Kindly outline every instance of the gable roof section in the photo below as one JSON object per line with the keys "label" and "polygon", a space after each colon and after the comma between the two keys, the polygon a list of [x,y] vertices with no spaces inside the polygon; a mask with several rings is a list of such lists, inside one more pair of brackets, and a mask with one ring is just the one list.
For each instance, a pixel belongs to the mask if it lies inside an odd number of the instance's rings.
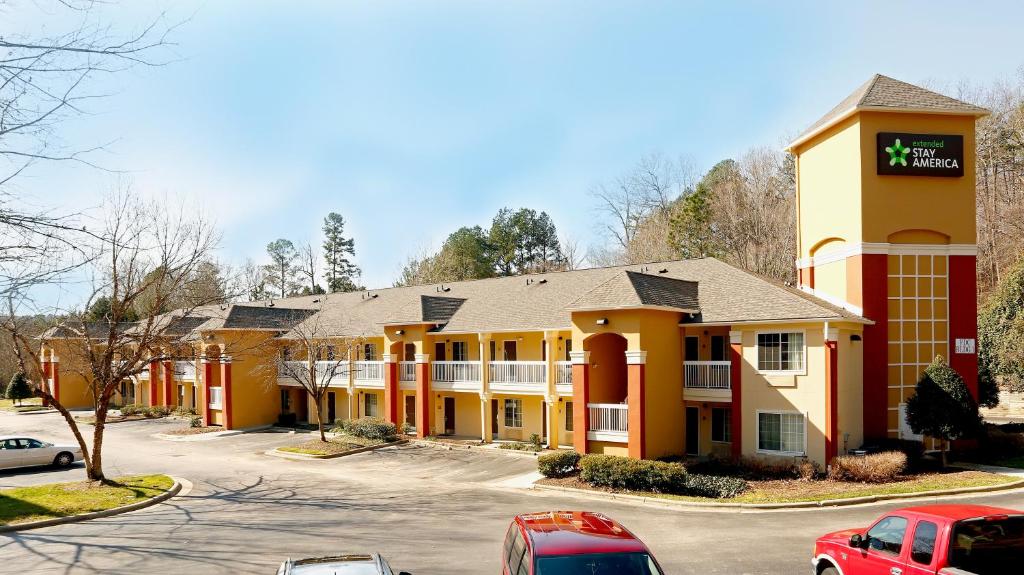
{"label": "gable roof section", "polygon": [[393,325],[398,324],[404,325],[417,324],[442,324],[448,322],[466,300],[462,298],[435,296],[422,294],[417,298],[411,299],[408,303],[399,307],[398,311],[384,318],[380,323]]}
{"label": "gable roof section", "polygon": [[241,305],[237,304],[231,306],[226,316],[216,329],[244,329],[283,331],[289,330],[312,315],[317,310],[297,307],[272,307],[261,305]]}
{"label": "gable roof section", "polygon": [[859,87],[831,110],[815,122],[786,147],[790,150],[847,117],[858,111],[907,112],[983,116],[990,114],[988,110],[926,89],[879,74],[875,75]]}
{"label": "gable roof section", "polygon": [[625,270],[615,275],[584,294],[567,307],[569,311],[635,308],[668,308],[689,313],[696,313],[699,309],[697,282],[633,271]]}

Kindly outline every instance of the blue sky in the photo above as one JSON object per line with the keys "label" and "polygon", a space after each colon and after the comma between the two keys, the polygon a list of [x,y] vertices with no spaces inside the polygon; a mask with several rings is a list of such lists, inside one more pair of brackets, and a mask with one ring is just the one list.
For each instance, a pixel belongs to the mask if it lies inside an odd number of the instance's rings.
{"label": "blue sky", "polygon": [[[262,261],[266,244],[279,237],[316,242],[325,213],[337,210],[348,219],[367,286],[390,286],[406,257],[438,244],[459,225],[486,224],[500,206],[529,207],[550,212],[560,230],[587,245],[603,242],[587,189],[616,177],[649,152],[690,157],[701,170],[756,145],[779,146],[876,72],[907,81],[952,86],[964,80],[977,85],[1014,76],[1024,61],[1018,42],[1023,3],[889,2],[572,2],[562,1],[390,2],[218,1],[169,3],[136,0],[105,9],[117,30],[136,28],[166,9],[169,21],[191,18],[172,36],[180,61],[97,80],[93,88],[115,94],[90,104],[89,115],[63,126],[68,145],[88,146],[115,140],[96,160],[108,167],[127,170],[138,193],[179,199],[202,206],[224,232],[220,260],[240,263],[246,256]],[[18,183],[18,192],[34,203],[78,210],[96,205],[113,184],[112,176],[88,168],[42,164]],[[15,12],[0,15],[22,31],[43,23]]]}

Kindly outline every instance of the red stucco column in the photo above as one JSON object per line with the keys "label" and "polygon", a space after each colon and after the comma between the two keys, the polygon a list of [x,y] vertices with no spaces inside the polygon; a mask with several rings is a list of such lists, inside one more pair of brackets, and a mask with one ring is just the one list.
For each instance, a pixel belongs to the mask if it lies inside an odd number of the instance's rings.
{"label": "red stucco column", "polygon": [[210,390],[213,378],[213,363],[210,358],[204,356],[201,361],[203,366],[202,385],[203,393],[201,399],[201,405],[202,409],[204,426],[209,426],[212,422],[212,414],[210,406]]}
{"label": "red stucco column", "polygon": [[[954,255],[949,257],[948,275],[949,287],[949,365],[960,374],[975,398],[978,399],[977,320],[977,295],[976,256]],[[959,350],[956,344],[958,339],[965,340],[965,347]]]}
{"label": "red stucco column", "polygon": [[[51,370],[51,362],[46,359],[47,355],[45,353],[41,355],[40,366],[40,370],[43,378],[42,385],[43,389],[49,392],[53,392],[50,388]],[[49,402],[44,399],[43,404],[44,407],[49,407]]]}
{"label": "red stucco column", "polygon": [[149,378],[149,406],[155,406],[159,405],[159,385],[158,381],[160,376],[160,363],[156,361],[150,361]]}
{"label": "red stucco column", "polygon": [[826,414],[825,437],[825,457],[826,465],[830,464],[833,457],[838,455],[838,330],[826,327],[825,332],[825,370]]}
{"label": "red stucco column", "polygon": [[864,254],[850,259],[848,266],[856,266],[859,258],[861,268],[863,303],[863,315],[875,323],[872,325],[865,325],[863,335],[863,420],[865,440],[886,438],[888,428],[888,275],[886,254]]}
{"label": "red stucco column", "polygon": [[730,363],[731,413],[731,425],[732,455],[736,460],[742,456],[742,423],[743,419],[742,390],[742,332],[736,331],[730,331]]}
{"label": "red stucco column", "polygon": [[571,351],[570,356],[572,364],[573,384],[573,443],[575,451],[585,455],[588,451],[588,424],[589,382],[589,351]]}
{"label": "red stucco column", "polygon": [[399,408],[401,400],[399,388],[398,365],[396,356],[391,354],[384,354],[383,358],[384,362],[384,411],[386,420],[400,427]]}
{"label": "red stucco column", "polygon": [[164,405],[171,407],[175,406],[174,387],[174,383],[173,362],[169,361],[165,361],[163,364],[163,371]]}
{"label": "red stucco column", "polygon": [[645,391],[645,373],[646,351],[626,351],[627,373],[627,386],[628,428],[629,432],[628,447],[629,457],[644,459],[646,454],[646,414]]}
{"label": "red stucco column", "polygon": [[227,430],[233,429],[232,383],[232,360],[230,356],[226,355],[221,355],[220,359],[222,399],[223,427]]}
{"label": "red stucco column", "polygon": [[429,354],[416,354],[415,358],[416,364],[416,423],[417,437],[422,438],[432,434],[431,422],[432,418],[432,397]]}

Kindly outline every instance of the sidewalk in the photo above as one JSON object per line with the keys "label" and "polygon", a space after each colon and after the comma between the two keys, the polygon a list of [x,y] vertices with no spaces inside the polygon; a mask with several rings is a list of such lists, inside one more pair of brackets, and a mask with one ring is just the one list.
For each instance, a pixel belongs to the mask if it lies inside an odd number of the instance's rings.
{"label": "sidewalk", "polygon": [[1024,469],[1006,467],[963,462],[954,462],[951,465],[961,468],[1010,476],[1024,481]]}

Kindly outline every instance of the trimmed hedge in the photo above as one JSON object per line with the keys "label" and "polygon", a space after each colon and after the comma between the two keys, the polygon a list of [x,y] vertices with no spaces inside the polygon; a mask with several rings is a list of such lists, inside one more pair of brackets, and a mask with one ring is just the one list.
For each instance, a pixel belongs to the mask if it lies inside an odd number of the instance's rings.
{"label": "trimmed hedge", "polygon": [[904,453],[897,451],[886,452],[861,456],[840,456],[833,458],[828,475],[829,479],[873,483],[882,483],[892,481],[907,470],[907,457]]}
{"label": "trimmed hedge", "polygon": [[582,457],[579,464],[581,481],[597,486],[638,491],[646,491],[664,493],[683,493],[686,487],[686,470],[681,464],[596,454],[592,454]]}
{"label": "trimmed hedge", "polygon": [[374,418],[370,418],[352,419],[344,421],[343,428],[345,432],[355,436],[370,439],[384,441],[392,441],[396,439],[397,435],[397,428],[395,424],[386,421],[380,418]]}
{"label": "trimmed hedge", "polygon": [[576,474],[579,470],[580,455],[576,451],[558,451],[542,455],[538,459],[538,471],[546,477],[558,478],[571,476]]}
{"label": "trimmed hedge", "polygon": [[686,480],[685,495],[712,498],[732,498],[742,493],[748,489],[748,483],[743,479],[736,477],[718,476],[695,474],[688,474]]}

